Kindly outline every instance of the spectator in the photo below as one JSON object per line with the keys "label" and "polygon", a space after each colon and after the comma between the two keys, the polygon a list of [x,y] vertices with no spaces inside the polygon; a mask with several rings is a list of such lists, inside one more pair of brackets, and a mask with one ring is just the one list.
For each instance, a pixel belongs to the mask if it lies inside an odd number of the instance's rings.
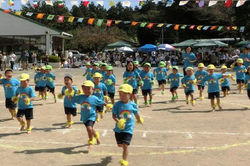
{"label": "spectator", "polygon": [[[16,59],[16,54],[15,56],[14,52],[11,52],[10,56],[9,54],[9,62],[11,66],[12,71],[14,68],[15,61]],[[7,61],[7,56],[6,59],[3,61]],[[5,55],[4,54],[4,56],[5,56]],[[7,64],[7,63],[6,62],[6,64]]]}
{"label": "spectator", "polygon": [[186,50],[187,51],[183,53],[182,57],[184,61],[183,71],[184,75],[186,75],[186,71],[185,71],[187,67],[194,67],[194,63],[195,63],[197,59],[194,53],[192,52],[191,51],[191,47],[187,47]]}

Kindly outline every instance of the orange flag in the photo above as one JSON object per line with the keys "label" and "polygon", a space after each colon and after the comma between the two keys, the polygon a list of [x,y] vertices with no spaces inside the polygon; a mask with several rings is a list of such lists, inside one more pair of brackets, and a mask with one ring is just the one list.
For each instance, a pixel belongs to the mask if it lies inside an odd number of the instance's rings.
{"label": "orange flag", "polygon": [[135,26],[140,22],[134,22],[134,20],[131,24],[131,26]]}
{"label": "orange flag", "polygon": [[95,19],[93,18],[89,18],[88,20],[88,24],[92,25]]}
{"label": "orange flag", "polygon": [[174,27],[174,30],[179,30],[180,25],[178,24],[177,23]]}
{"label": "orange flag", "polygon": [[113,20],[107,20],[106,26],[110,27],[112,23]]}
{"label": "orange flag", "polygon": [[43,18],[45,14],[43,13],[38,13],[37,15],[37,19],[43,19]]}
{"label": "orange flag", "polygon": [[154,25],[154,23],[149,23],[147,26],[148,29],[151,29]]}

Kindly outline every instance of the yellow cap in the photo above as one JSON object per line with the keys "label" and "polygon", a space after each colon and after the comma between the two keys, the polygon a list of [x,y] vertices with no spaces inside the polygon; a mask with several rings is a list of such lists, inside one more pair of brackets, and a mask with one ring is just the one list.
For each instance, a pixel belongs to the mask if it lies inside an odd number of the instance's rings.
{"label": "yellow cap", "polygon": [[127,84],[122,84],[119,88],[119,92],[123,92],[132,94],[133,90],[133,87],[131,85]]}
{"label": "yellow cap", "polygon": [[42,70],[46,70],[46,66],[42,66],[41,68]]}
{"label": "yellow cap", "polygon": [[211,64],[209,65],[208,65],[207,69],[213,69],[213,70],[217,68],[212,64]]}
{"label": "yellow cap", "polygon": [[21,80],[19,81],[25,81],[30,79],[30,78],[29,74],[23,73],[24,74],[21,74],[19,79]]}
{"label": "yellow cap", "polygon": [[228,66],[225,65],[221,66],[221,69],[227,69],[227,67]]}
{"label": "yellow cap", "polygon": [[192,70],[193,72],[193,68],[191,67],[187,67],[185,70],[185,71]]}
{"label": "yellow cap", "polygon": [[95,86],[93,82],[89,80],[86,81],[81,85],[84,86],[95,88],[93,87]]}
{"label": "yellow cap", "polygon": [[244,59],[240,58],[238,60],[237,58],[237,63],[239,63],[243,64],[243,60]]}
{"label": "yellow cap", "polygon": [[206,66],[202,63],[199,63],[198,66],[200,68],[204,68]]}
{"label": "yellow cap", "polygon": [[97,72],[95,74],[94,72],[93,78],[96,78],[94,77],[98,78],[102,78],[102,74],[101,74]]}

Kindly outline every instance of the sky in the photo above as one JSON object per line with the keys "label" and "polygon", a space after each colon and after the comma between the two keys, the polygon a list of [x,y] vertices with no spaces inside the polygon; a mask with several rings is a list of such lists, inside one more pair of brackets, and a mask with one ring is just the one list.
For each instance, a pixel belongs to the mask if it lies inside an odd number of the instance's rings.
{"label": "sky", "polygon": [[[5,9],[20,10],[22,5],[21,2],[21,0],[13,0],[15,5],[11,7],[8,4],[8,0],[1,0],[0,1],[2,1],[2,6],[1,8]],[[138,6],[139,2],[139,0],[114,0],[115,2],[116,3],[126,1],[130,1],[131,3],[131,7],[133,7]],[[110,7],[109,4],[110,0],[101,0],[105,2],[104,3],[105,8],[109,8]],[[72,6],[70,0],[65,0],[66,6],[70,9]],[[94,4],[98,4],[95,2],[99,0],[88,0],[91,2],[89,3],[94,2],[96,3]],[[33,1],[33,0],[29,0],[29,1],[32,5]],[[80,5],[81,0],[77,0],[79,3]]]}

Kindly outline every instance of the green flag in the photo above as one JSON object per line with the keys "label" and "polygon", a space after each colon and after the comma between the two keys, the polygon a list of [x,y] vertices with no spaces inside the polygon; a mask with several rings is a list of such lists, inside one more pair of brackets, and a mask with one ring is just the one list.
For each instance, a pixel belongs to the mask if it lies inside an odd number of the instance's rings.
{"label": "green flag", "polygon": [[217,30],[217,31],[221,31],[223,28],[223,26],[219,26]]}
{"label": "green flag", "polygon": [[55,16],[56,15],[48,15],[47,20],[53,20]]}
{"label": "green flag", "polygon": [[183,25],[182,24],[181,29],[186,29],[187,25]]}
{"label": "green flag", "polygon": [[100,27],[100,25],[101,27],[103,23],[103,19],[98,19],[97,23],[95,24]]}
{"label": "green flag", "polygon": [[142,22],[140,25],[140,27],[145,27],[147,24],[147,22]]}

